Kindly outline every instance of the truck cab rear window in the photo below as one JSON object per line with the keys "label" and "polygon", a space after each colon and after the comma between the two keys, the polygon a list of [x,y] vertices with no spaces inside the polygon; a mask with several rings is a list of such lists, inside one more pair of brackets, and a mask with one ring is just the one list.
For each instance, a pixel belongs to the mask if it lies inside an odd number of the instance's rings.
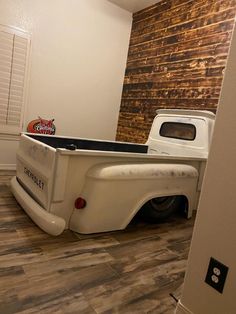
{"label": "truck cab rear window", "polygon": [[193,141],[195,139],[196,135],[196,128],[194,125],[185,123],[173,122],[164,122],[161,127],[160,132],[160,136],[171,138]]}

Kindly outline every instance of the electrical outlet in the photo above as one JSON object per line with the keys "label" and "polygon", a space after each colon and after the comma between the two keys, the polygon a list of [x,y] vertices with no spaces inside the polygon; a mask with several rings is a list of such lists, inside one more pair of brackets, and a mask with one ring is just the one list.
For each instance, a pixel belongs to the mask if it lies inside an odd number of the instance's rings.
{"label": "electrical outlet", "polygon": [[210,285],[210,286],[216,290],[221,293],[223,292],[224,286],[229,268],[225,265],[215,259],[211,257],[210,260],[207,273],[206,275],[205,282]]}

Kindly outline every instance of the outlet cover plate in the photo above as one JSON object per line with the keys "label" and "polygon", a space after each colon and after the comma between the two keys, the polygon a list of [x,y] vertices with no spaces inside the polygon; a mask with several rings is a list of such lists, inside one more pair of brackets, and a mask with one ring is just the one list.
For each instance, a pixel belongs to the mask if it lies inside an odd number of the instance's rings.
{"label": "outlet cover plate", "polygon": [[205,281],[205,282],[220,293],[223,293],[223,291],[225,283],[229,268],[225,265],[218,261],[212,257],[211,256],[210,260],[206,276]]}

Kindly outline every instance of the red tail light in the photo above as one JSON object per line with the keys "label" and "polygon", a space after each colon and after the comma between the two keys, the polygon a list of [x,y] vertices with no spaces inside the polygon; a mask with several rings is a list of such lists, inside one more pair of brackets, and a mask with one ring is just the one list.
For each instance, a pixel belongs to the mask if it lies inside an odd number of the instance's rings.
{"label": "red tail light", "polygon": [[81,209],[85,208],[86,204],[86,200],[80,197],[79,197],[75,200],[75,204],[74,204],[76,209]]}

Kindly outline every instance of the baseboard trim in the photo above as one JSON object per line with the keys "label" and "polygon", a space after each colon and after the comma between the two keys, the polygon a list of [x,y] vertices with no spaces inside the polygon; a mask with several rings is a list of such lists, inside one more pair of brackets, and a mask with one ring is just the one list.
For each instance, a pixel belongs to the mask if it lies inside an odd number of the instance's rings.
{"label": "baseboard trim", "polygon": [[0,170],[4,170],[4,171],[8,170],[15,171],[16,169],[16,164],[0,164]]}
{"label": "baseboard trim", "polygon": [[177,305],[177,307],[175,311],[175,314],[195,314],[189,310],[179,301]]}

